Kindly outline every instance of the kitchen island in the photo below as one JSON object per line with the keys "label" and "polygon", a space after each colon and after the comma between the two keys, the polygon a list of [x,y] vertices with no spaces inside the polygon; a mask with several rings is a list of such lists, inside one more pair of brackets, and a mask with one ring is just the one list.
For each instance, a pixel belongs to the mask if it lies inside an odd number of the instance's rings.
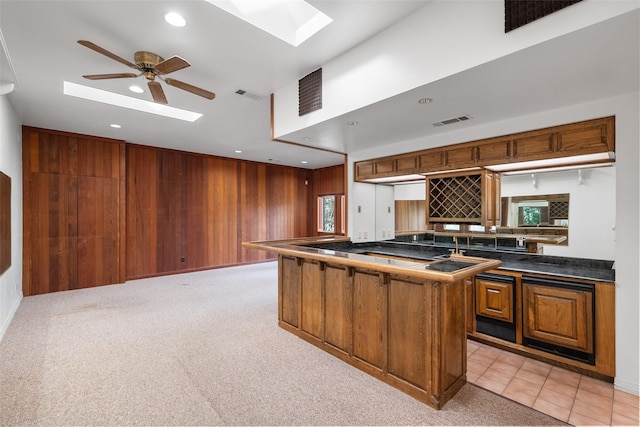
{"label": "kitchen island", "polygon": [[348,363],[439,410],[466,382],[466,339],[465,294],[467,286],[475,275],[498,268],[502,261],[467,256],[436,254],[432,258],[412,259],[375,250],[351,251],[330,248],[332,244],[350,244],[347,238],[316,238],[261,242],[244,242],[244,246],[278,253],[279,274],[278,285],[278,316],[279,326]]}

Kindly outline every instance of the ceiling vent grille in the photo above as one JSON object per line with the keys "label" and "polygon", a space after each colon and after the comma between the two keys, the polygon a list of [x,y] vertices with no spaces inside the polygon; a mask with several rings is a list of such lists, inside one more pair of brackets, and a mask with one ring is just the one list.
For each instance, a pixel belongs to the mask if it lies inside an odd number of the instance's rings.
{"label": "ceiling vent grille", "polygon": [[299,80],[299,116],[318,110],[322,108],[322,68],[319,69],[311,73]]}
{"label": "ceiling vent grille", "polygon": [[258,101],[260,101],[266,98],[266,96],[257,94],[243,90],[244,89],[238,89],[235,93],[242,96]]}
{"label": "ceiling vent grille", "polygon": [[448,125],[468,120],[472,119],[471,118],[471,117],[467,115],[464,115],[460,116],[444,120],[438,122],[434,122],[433,125],[437,127],[440,126]]}

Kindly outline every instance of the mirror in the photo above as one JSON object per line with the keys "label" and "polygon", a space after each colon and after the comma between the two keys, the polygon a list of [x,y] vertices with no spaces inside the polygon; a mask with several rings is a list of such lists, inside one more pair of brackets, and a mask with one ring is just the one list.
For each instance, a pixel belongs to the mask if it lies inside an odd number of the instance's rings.
{"label": "mirror", "polygon": [[569,201],[570,195],[567,193],[564,194],[544,195],[538,195],[507,197],[502,197],[503,214],[502,225],[510,227],[568,227],[569,213]]}

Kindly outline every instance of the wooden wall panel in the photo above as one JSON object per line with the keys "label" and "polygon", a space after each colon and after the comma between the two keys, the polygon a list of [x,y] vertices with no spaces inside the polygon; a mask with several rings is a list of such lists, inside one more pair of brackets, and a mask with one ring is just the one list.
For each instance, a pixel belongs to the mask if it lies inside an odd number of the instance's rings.
{"label": "wooden wall panel", "polygon": [[212,261],[207,257],[211,250],[212,236],[210,225],[208,203],[209,198],[205,196],[208,192],[207,165],[207,159],[202,156],[187,156],[186,161],[186,230],[188,230],[188,238],[186,242],[186,259],[182,266],[188,269],[195,269],[208,266]]}
{"label": "wooden wall panel", "polygon": [[186,241],[185,236],[186,228],[186,155],[178,152],[164,150],[158,152],[158,165],[156,206],[157,212],[157,264],[159,273],[178,271],[183,269],[181,259],[186,256]]}
{"label": "wooden wall panel", "polygon": [[[127,208],[126,217],[127,221],[126,232],[126,277],[137,277],[157,271],[157,224],[156,205],[158,180],[157,179],[157,151],[127,145],[127,183],[126,204]],[[135,174],[130,173],[135,170]]]}
{"label": "wooden wall panel", "polygon": [[[263,240],[267,240],[267,212],[266,195],[267,191],[266,182],[267,165],[247,162],[242,162],[240,172],[240,198],[239,202],[240,218],[240,232],[239,241]],[[240,253],[240,262],[243,263],[260,261],[277,258],[276,254],[272,254],[267,252],[243,247]]]}
{"label": "wooden wall panel", "polygon": [[313,191],[315,196],[330,194],[345,194],[345,169],[343,164],[334,166],[318,169],[311,171],[312,173]]}
{"label": "wooden wall panel", "polygon": [[122,200],[124,193],[124,142],[108,139],[28,127],[23,128],[23,294],[31,295],[115,283],[124,281],[123,257],[124,211]]}
{"label": "wooden wall panel", "polygon": [[[277,258],[274,254],[243,248],[242,241],[292,238],[308,236],[309,187],[303,183],[310,172],[306,170],[127,144],[127,279],[255,262]],[[144,259],[155,254],[155,261]]]}

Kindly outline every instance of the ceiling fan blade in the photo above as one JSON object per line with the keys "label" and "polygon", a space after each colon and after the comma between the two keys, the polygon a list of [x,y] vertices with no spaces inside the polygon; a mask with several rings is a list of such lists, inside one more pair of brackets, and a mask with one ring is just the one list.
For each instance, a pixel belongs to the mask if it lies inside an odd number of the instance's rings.
{"label": "ceiling fan blade", "polygon": [[148,84],[149,89],[153,98],[154,102],[161,104],[168,104],[168,102],[165,95],[161,85],[160,83],[154,81],[150,81]]}
{"label": "ceiling fan blade", "polygon": [[157,64],[154,68],[161,74],[168,74],[181,69],[186,68],[190,66],[189,62],[178,56],[173,56]]}
{"label": "ceiling fan blade", "polygon": [[206,90],[171,78],[167,78],[163,80],[167,83],[167,84],[192,93],[211,100],[215,98],[215,93]]}
{"label": "ceiling fan blade", "polygon": [[93,43],[89,41],[83,40],[78,40],[77,42],[82,45],[95,51],[110,58],[115,60],[131,68],[137,69],[136,65],[127,60],[120,57]]}
{"label": "ceiling fan blade", "polygon": [[129,73],[118,73],[114,74],[110,74],[88,75],[83,75],[84,78],[92,80],[110,79],[125,78],[134,78],[139,76],[139,74]]}

